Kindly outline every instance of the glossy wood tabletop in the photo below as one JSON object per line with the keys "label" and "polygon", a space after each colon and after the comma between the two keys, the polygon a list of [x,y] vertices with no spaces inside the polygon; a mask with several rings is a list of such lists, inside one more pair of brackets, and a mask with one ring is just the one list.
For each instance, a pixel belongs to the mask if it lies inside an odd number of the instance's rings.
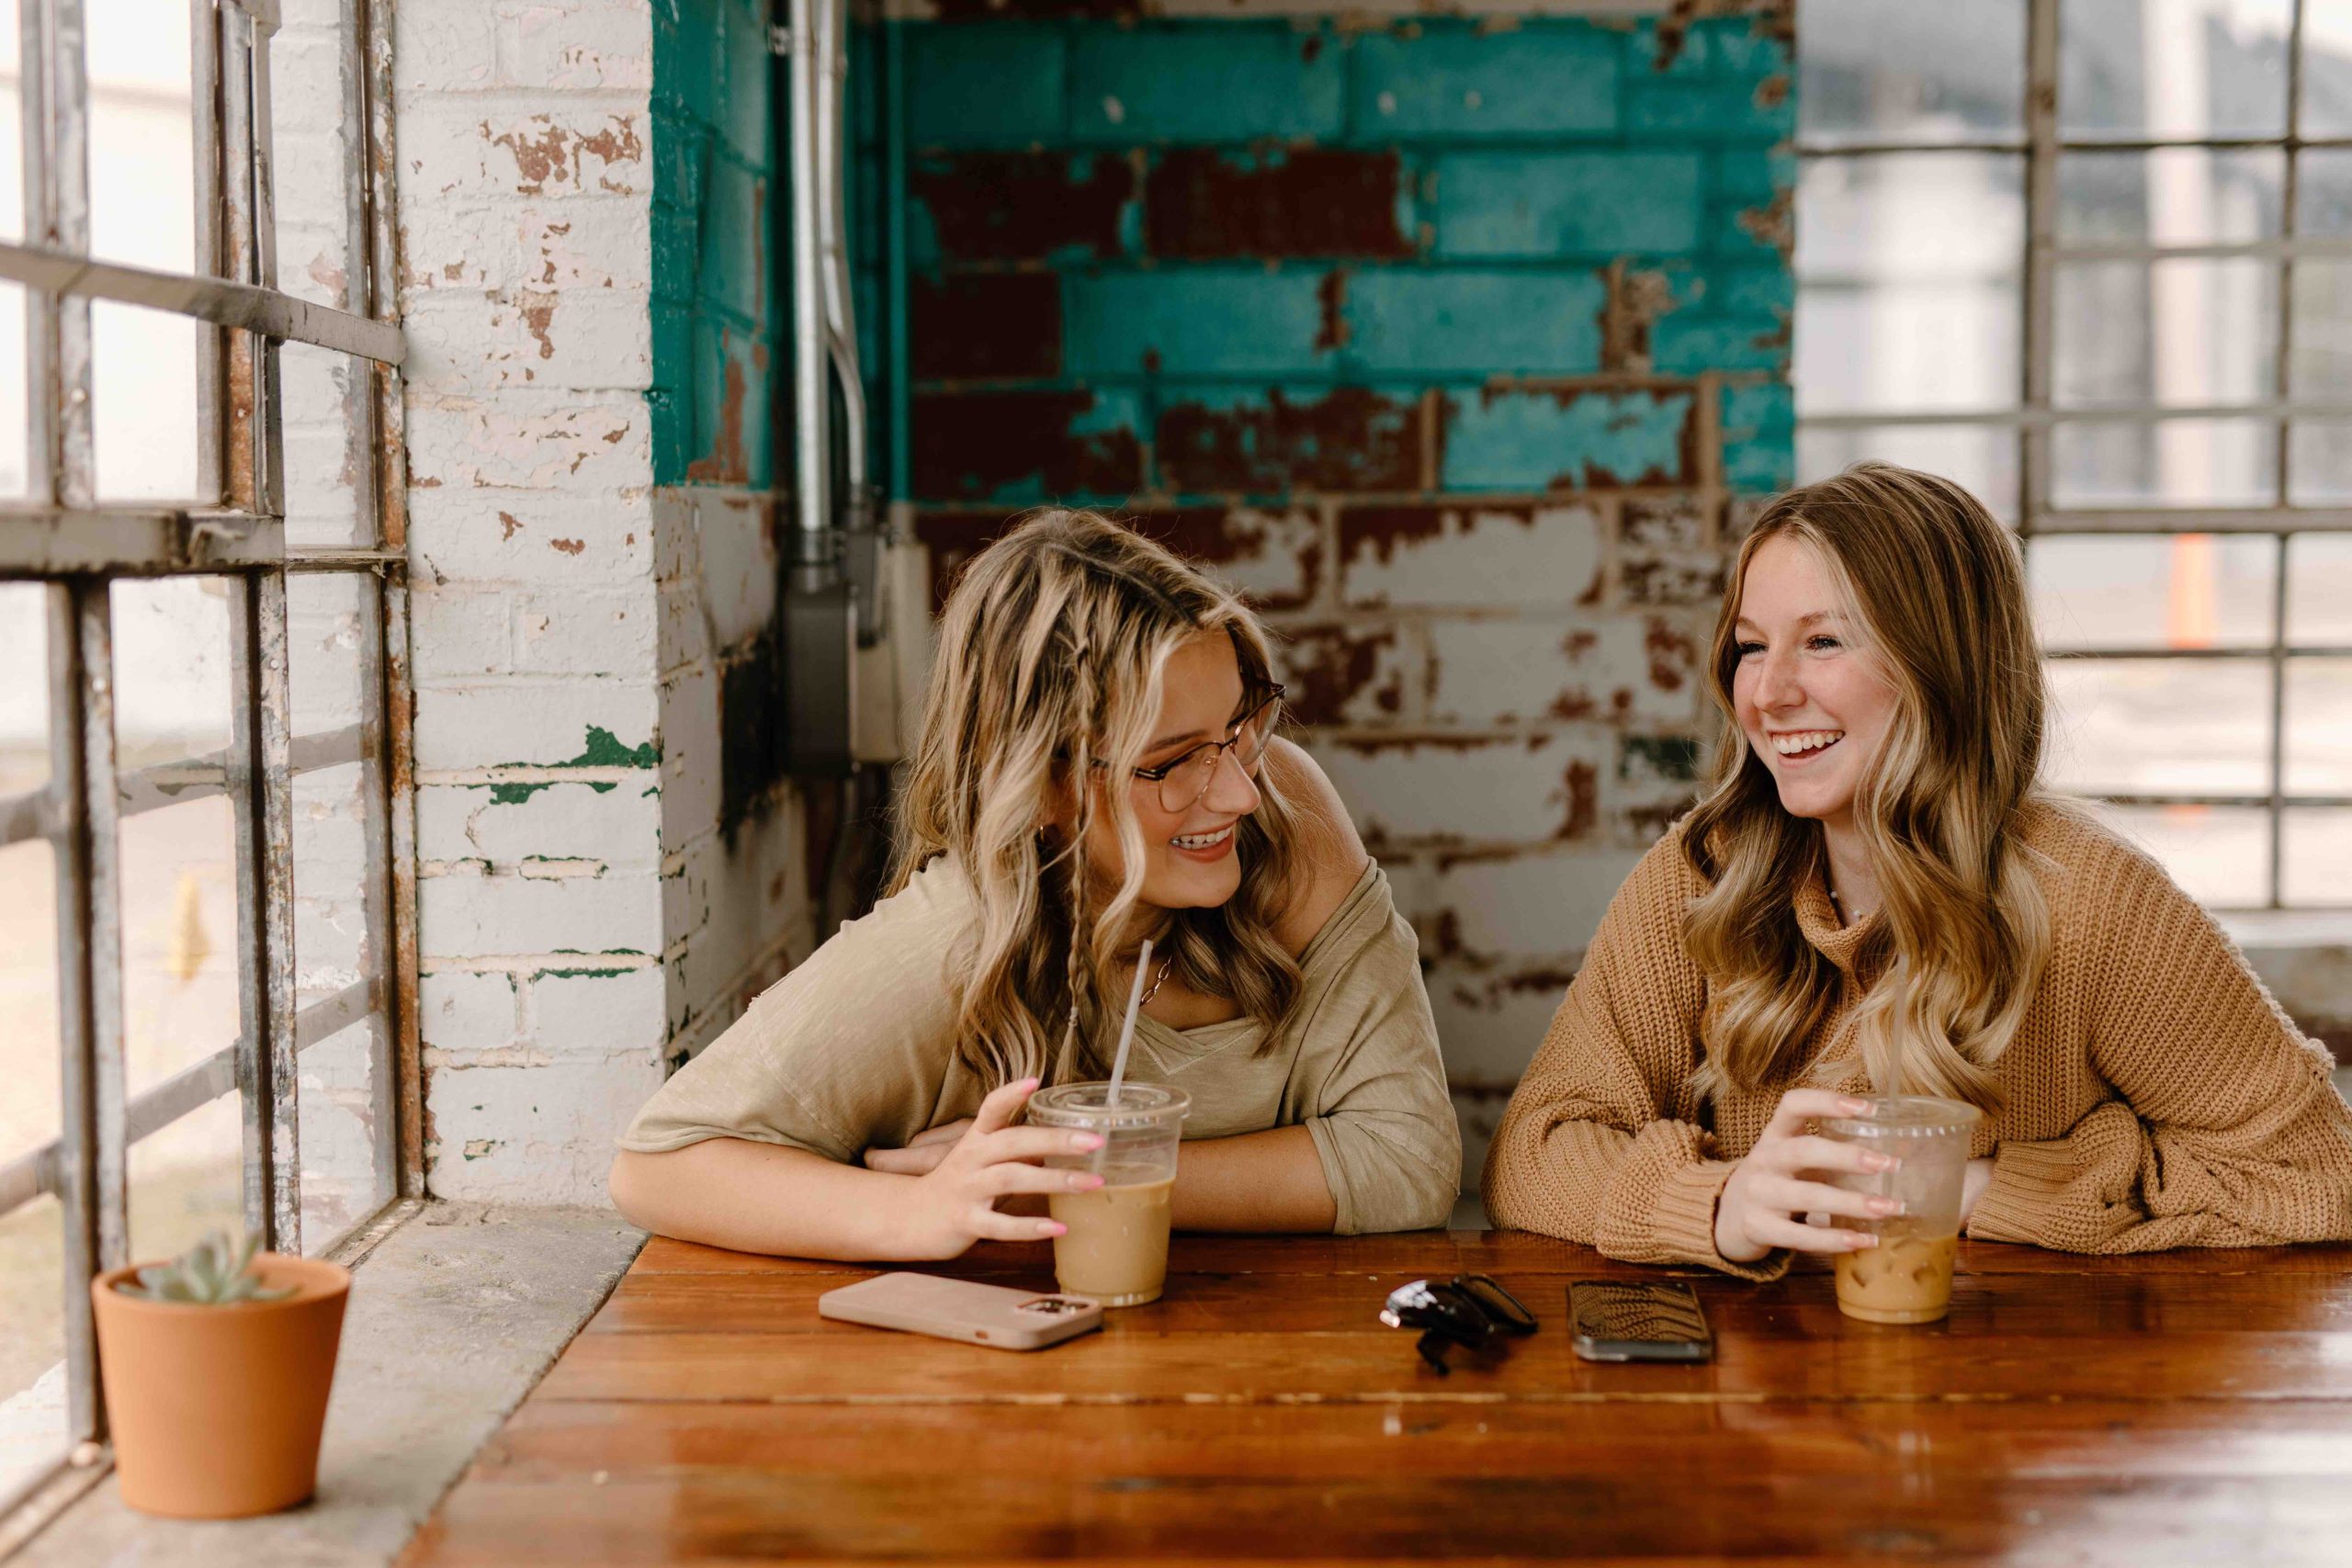
{"label": "glossy wood tabletop", "polygon": [[[1368,1238],[1176,1237],[1166,1299],[1111,1315],[1106,1330],[1038,1353],[1011,1353],[820,1320],[816,1297],[872,1271],[652,1241],[607,1303],[483,1452],[410,1550],[407,1564],[702,1562],[771,1560],[1362,1562],[1417,1558],[2352,1563],[2352,1247],[2202,1251],[2105,1260],[1963,1242],[1951,1318],[1928,1327],[1878,1327],[1840,1317],[1826,1267],[1759,1286],[1690,1270],[1718,1341],[1713,1361],[1696,1366],[1591,1364],[1574,1357],[1565,1307],[1572,1279],[1661,1276],[1523,1233],[1431,1232]],[[1470,1270],[1495,1274],[1539,1314],[1541,1332],[1440,1379],[1374,1314],[1396,1283]],[[1045,1254],[992,1245],[933,1271],[1050,1290]]]}

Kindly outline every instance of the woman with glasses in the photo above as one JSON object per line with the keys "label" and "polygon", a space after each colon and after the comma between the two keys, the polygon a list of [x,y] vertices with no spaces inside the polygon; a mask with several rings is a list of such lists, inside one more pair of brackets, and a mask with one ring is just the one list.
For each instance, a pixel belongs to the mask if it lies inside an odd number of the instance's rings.
{"label": "woman with glasses", "polygon": [[1049,512],[1026,520],[974,560],[956,583],[940,626],[920,747],[898,805],[889,896],[831,938],[654,1096],[622,1138],[610,1192],[631,1221],[664,1235],[744,1250],[861,1260],[950,1258],[978,1239],[1041,1240],[1059,1233],[1042,1201],[1099,1179],[1035,1162],[1087,1146],[1088,1134],[1012,1125],[1038,1084],[1106,1077],[1142,942],[1152,942],[1128,1076],[1183,1087],[1193,1097],[1171,1215],[1176,1228],[1355,1233],[1443,1224],[1459,1187],[1460,1145],[1410,931],[1319,767],[1278,734],[1282,688],[1272,680],[1266,633],[1241,602],[1157,546],[1090,513]]}

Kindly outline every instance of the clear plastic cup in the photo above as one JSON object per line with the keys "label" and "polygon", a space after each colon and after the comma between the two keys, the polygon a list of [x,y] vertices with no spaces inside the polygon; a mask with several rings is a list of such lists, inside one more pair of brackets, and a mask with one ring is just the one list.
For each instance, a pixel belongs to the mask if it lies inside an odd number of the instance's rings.
{"label": "clear plastic cup", "polygon": [[1068,1228],[1055,1242],[1056,1273],[1062,1292],[1094,1298],[1107,1307],[1126,1307],[1158,1300],[1165,1286],[1172,1183],[1176,1174],[1181,1129],[1192,1102],[1188,1091],[1159,1084],[1125,1082],[1116,1107],[1108,1104],[1108,1083],[1088,1082],[1055,1086],[1036,1092],[1027,1102],[1031,1124],[1092,1132],[1105,1138],[1104,1147],[1091,1154],[1047,1156],[1048,1168],[1090,1169],[1105,1177],[1104,1186],[1090,1191],[1053,1194],[1048,1201],[1052,1217]]}
{"label": "clear plastic cup", "polygon": [[1868,1147],[1900,1162],[1889,1171],[1838,1173],[1833,1183],[1846,1190],[1894,1198],[1904,1205],[1900,1213],[1882,1219],[1838,1217],[1839,1227],[1871,1233],[1879,1238],[1875,1247],[1836,1255],[1837,1303],[1845,1315],[1881,1324],[1918,1324],[1939,1320],[1948,1314],[1965,1171],[1971,1137],[1984,1112],[1963,1102],[1931,1097],[1860,1097],[1870,1108],[1858,1116],[1820,1119],[1816,1124],[1823,1136]]}

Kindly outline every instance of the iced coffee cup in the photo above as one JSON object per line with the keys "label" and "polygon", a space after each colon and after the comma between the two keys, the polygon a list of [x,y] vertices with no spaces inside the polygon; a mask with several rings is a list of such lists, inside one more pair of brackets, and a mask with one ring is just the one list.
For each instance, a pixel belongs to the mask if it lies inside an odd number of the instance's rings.
{"label": "iced coffee cup", "polygon": [[1053,1194],[1049,1205],[1051,1217],[1068,1228],[1055,1239],[1056,1274],[1062,1292],[1094,1298],[1107,1307],[1134,1306],[1159,1298],[1166,1277],[1171,1195],[1182,1122],[1190,1110],[1190,1094],[1160,1084],[1123,1083],[1115,1106],[1108,1101],[1108,1083],[1089,1082],[1056,1086],[1036,1092],[1027,1103],[1030,1124],[1091,1132],[1104,1138],[1103,1147],[1091,1154],[1048,1156],[1049,1168],[1091,1169],[1105,1178],[1099,1190]]}
{"label": "iced coffee cup", "polygon": [[1929,1097],[1858,1097],[1870,1108],[1860,1115],[1822,1119],[1816,1124],[1825,1137],[1866,1147],[1898,1162],[1887,1171],[1838,1173],[1836,1186],[1899,1201],[1902,1211],[1881,1220],[1839,1216],[1840,1227],[1875,1234],[1876,1247],[1836,1255],[1837,1303],[1847,1316],[1880,1324],[1917,1324],[1939,1320],[1948,1314],[1964,1177],[1972,1133],[1982,1119],[1982,1111],[1963,1102]]}

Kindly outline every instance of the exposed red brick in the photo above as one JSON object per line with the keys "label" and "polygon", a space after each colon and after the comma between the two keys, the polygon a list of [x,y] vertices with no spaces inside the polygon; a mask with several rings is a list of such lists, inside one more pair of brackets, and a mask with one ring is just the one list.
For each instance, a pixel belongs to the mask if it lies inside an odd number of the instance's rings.
{"label": "exposed red brick", "polygon": [[748,479],[749,461],[743,435],[743,405],[748,387],[741,361],[728,351],[728,334],[722,330],[719,345],[724,362],[719,428],[710,453],[688,463],[686,478],[693,483],[741,484]]}
{"label": "exposed red brick", "polygon": [[1402,164],[1396,152],[1299,147],[1261,154],[1210,149],[1173,149],[1159,155],[1144,181],[1145,248],[1155,256],[1187,259],[1334,256],[1399,258],[1415,254],[1414,244],[1396,221]]}
{"label": "exposed red brick", "polygon": [[1651,548],[1697,548],[1704,544],[1706,529],[1706,509],[1701,496],[1690,496],[1655,499],[1631,498],[1623,502],[1621,535],[1627,545]]}
{"label": "exposed red brick", "polygon": [[1261,574],[1229,570],[1268,558],[1268,550],[1287,550],[1298,567],[1296,589],[1272,592],[1248,589],[1249,601],[1261,609],[1292,609],[1314,598],[1323,568],[1320,533],[1310,534],[1305,543],[1285,541],[1279,516],[1245,508],[1173,507],[1127,514],[1125,519],[1141,533],[1212,572],[1235,576],[1246,581]]}
{"label": "exposed red brick", "polygon": [[1654,617],[1645,624],[1645,645],[1648,657],[1648,680],[1657,689],[1668,692],[1679,691],[1688,682],[1698,678],[1701,654],[1697,639],[1664,620]]}
{"label": "exposed red brick", "polygon": [[1564,839],[1575,839],[1589,835],[1599,821],[1598,771],[1590,762],[1579,760],[1569,762],[1564,776],[1568,796],[1568,807],[1558,836]]}
{"label": "exposed red brick", "polygon": [[1620,563],[1620,588],[1624,603],[1634,605],[1713,605],[1719,602],[1725,587],[1725,564],[1722,557],[1713,552],[1628,552]]}
{"label": "exposed red brick", "polygon": [[910,371],[917,379],[1048,378],[1060,373],[1062,321],[1058,276],[1051,271],[918,276],[910,282]]}
{"label": "exposed red brick", "polygon": [[1345,312],[1347,288],[1346,270],[1335,268],[1325,276],[1317,284],[1319,316],[1317,333],[1313,345],[1317,352],[1335,351],[1345,346],[1351,333]]}
{"label": "exposed red brick", "polygon": [[941,253],[949,262],[1037,260],[1077,248],[1102,257],[1121,253],[1122,213],[1135,195],[1135,170],[1125,156],[1097,153],[1090,161],[1066,152],[987,152],[917,159],[910,176],[910,191],[928,211]]}
{"label": "exposed red brick", "polygon": [[1347,711],[1366,694],[1379,713],[1392,716],[1402,712],[1405,674],[1392,659],[1383,671],[1383,655],[1395,649],[1399,633],[1394,626],[1361,630],[1335,626],[1289,629],[1279,658],[1283,679],[1288,686],[1285,706],[1303,725],[1322,726],[1348,722],[1361,715]]}
{"label": "exposed red brick", "polygon": [[1302,488],[1321,491],[1392,491],[1418,489],[1423,408],[1418,398],[1402,400],[1368,388],[1340,388],[1314,401],[1292,402],[1280,389],[1271,389],[1264,402],[1213,409],[1197,402],[1177,402],[1161,411],[1155,437],[1163,483],[1172,491],[1198,493],[1276,493]]}
{"label": "exposed red brick", "polygon": [[1078,431],[1072,427],[1095,408],[1095,394],[1085,389],[920,392],[911,400],[912,480],[917,496],[933,499],[981,499],[1012,487],[1036,482],[1047,496],[1072,494],[1125,495],[1142,487],[1141,445],[1132,428]]}
{"label": "exposed red brick", "polygon": [[1006,19],[1047,20],[1066,18],[1132,22],[1143,15],[1142,0],[932,0],[939,22],[982,22]]}

